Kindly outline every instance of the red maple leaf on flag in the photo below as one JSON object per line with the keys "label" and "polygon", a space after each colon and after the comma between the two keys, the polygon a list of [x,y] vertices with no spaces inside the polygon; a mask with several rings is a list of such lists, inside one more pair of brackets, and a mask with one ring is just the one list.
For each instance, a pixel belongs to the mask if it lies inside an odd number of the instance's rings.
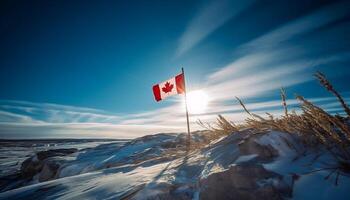
{"label": "red maple leaf on flag", "polygon": [[170,82],[166,82],[164,87],[162,89],[163,92],[166,93],[167,93],[171,92],[174,86],[175,85],[168,83]]}

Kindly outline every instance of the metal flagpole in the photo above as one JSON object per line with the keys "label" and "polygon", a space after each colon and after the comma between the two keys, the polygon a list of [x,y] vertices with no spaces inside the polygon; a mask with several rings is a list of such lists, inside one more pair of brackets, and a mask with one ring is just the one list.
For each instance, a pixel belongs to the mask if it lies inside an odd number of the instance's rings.
{"label": "metal flagpole", "polygon": [[190,137],[191,139],[190,133],[189,118],[187,103],[187,99],[186,92],[187,94],[185,80],[184,68],[180,68],[182,69],[182,72],[184,80],[184,89],[185,89],[184,94],[185,102],[186,112],[187,126],[188,136],[187,143],[189,149],[190,146]]}

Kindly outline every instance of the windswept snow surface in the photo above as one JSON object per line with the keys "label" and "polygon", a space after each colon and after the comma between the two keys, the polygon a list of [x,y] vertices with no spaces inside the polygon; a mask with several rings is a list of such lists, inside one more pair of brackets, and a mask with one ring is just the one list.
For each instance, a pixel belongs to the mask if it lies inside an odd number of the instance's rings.
{"label": "windswept snow surface", "polygon": [[24,160],[30,156],[32,156],[37,152],[51,149],[68,148],[75,148],[79,149],[92,148],[102,144],[111,143],[111,142],[123,144],[126,140],[109,140],[83,139],[49,139],[47,140],[0,140],[0,177],[9,174],[14,173],[20,169],[20,165]]}
{"label": "windswept snow surface", "polygon": [[9,191],[0,194],[0,199],[112,199],[116,198],[117,199],[123,195],[153,180],[158,173],[166,166],[166,163],[165,163],[143,168],[137,168],[130,172],[123,173],[116,169],[108,169],[95,172],[78,175],[32,185]]}
{"label": "windswept snow surface", "polygon": [[25,186],[0,193],[0,199],[135,199],[139,200],[154,199],[258,199],[263,198],[268,199],[341,199],[350,199],[350,178],[345,176],[341,175],[337,187],[335,183],[335,175],[327,180],[323,179],[328,175],[330,171],[323,171],[307,174],[310,171],[335,164],[333,158],[325,152],[308,149],[303,146],[296,137],[286,133],[271,131],[260,133],[252,130],[246,129],[210,142],[206,139],[210,132],[202,131],[197,132],[192,135],[194,150],[186,151],[186,134],[159,134],[142,137],[128,142],[121,146],[114,143],[104,144],[89,149],[81,150],[74,154],[74,159],[67,159],[60,167],[57,173],[57,179]]}
{"label": "windswept snow surface", "polygon": [[[273,162],[264,164],[265,168],[283,175],[286,177],[291,174],[298,174],[301,176],[294,182],[293,195],[293,199],[298,200],[312,199],[323,200],[331,200],[329,199],[343,200],[350,199],[350,173],[347,176],[339,175],[338,185],[335,185],[336,173],[328,179],[324,179],[332,172],[328,170],[319,171],[314,173],[309,173],[319,169],[333,167],[337,164],[333,157],[327,152],[309,150],[305,155],[296,157],[297,155],[294,151],[287,146],[285,142],[278,140],[276,136],[282,138],[286,136],[287,134],[277,132],[273,132],[264,136],[259,140],[272,144],[282,152],[281,156]],[[294,142],[294,144],[297,148],[302,151],[302,147],[291,140],[288,141]],[[266,142],[273,138],[272,142]]]}

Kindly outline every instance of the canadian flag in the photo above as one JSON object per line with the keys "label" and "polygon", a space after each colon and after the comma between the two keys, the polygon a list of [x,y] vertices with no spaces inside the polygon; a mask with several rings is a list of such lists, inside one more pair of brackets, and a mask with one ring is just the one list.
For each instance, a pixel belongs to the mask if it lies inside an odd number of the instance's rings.
{"label": "canadian flag", "polygon": [[157,102],[166,98],[173,95],[185,93],[185,85],[184,74],[182,73],[178,75],[170,79],[159,84],[154,85],[153,87],[153,91],[155,99]]}

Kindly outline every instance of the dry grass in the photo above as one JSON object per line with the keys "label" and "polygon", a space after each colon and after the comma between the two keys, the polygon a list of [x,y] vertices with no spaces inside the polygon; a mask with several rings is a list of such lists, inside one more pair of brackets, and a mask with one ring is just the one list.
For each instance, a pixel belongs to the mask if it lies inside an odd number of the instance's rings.
{"label": "dry grass", "polygon": [[284,115],[277,118],[267,112],[268,117],[266,118],[260,116],[249,111],[241,99],[236,97],[238,101],[249,116],[245,121],[245,123],[238,125],[228,121],[220,115],[218,118],[214,128],[208,124],[204,125],[201,121],[200,124],[215,134],[229,134],[243,128],[253,128],[257,130],[265,130],[267,129],[280,131],[298,135],[301,139],[304,145],[314,147],[324,147],[338,160],[339,164],[343,169],[340,170],[350,172],[350,129],[349,125],[350,109],[341,96],[323,74],[318,71],[315,75],[323,87],[324,87],[337,98],[348,117],[343,117],[336,115],[332,115],[321,108],[308,101],[303,96],[296,96],[296,98],[300,103],[299,107],[302,112],[298,114],[294,111],[289,114],[286,101],[286,92],[282,87],[281,92],[282,106],[284,111]]}
{"label": "dry grass", "polygon": [[200,120],[197,122],[200,126],[207,130],[211,131],[210,138],[207,139],[215,139],[221,137],[221,136],[230,134],[230,133],[238,131],[239,129],[243,127],[244,126],[234,124],[233,122],[230,122],[225,118],[221,115],[218,115],[217,121],[216,121],[214,126],[210,125],[209,123],[205,123]]}

